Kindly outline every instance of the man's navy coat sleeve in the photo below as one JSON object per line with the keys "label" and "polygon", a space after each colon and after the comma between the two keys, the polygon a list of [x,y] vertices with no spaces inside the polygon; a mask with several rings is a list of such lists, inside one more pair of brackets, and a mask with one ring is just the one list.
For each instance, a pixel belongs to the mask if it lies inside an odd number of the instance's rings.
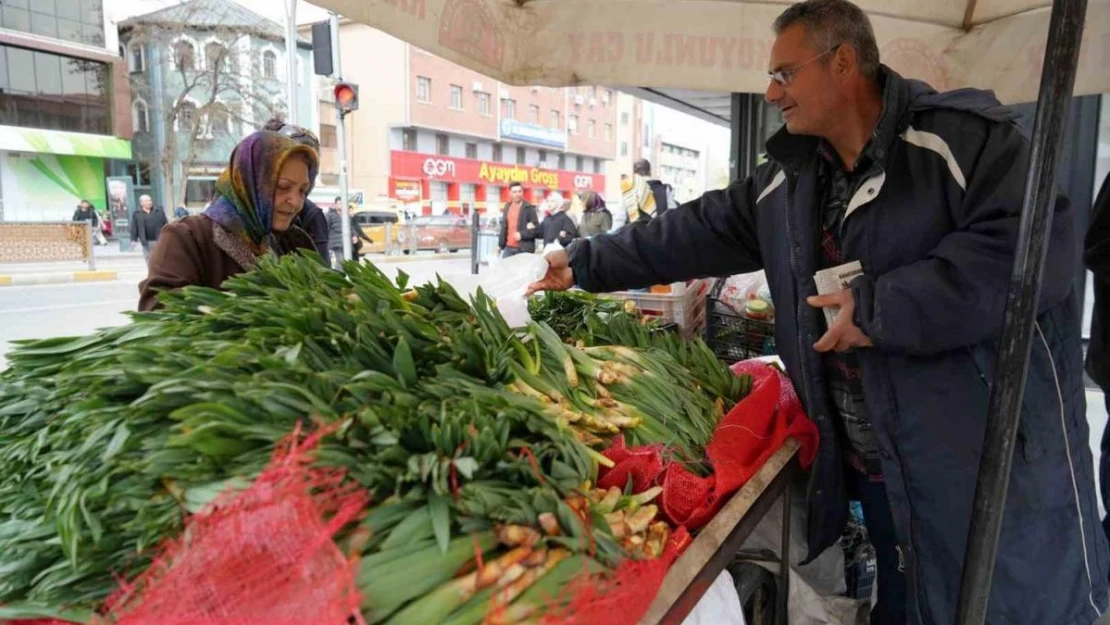
{"label": "man's navy coat sleeve", "polygon": [[615,233],[576,241],[571,263],[576,283],[589,292],[607,292],[712,276],[723,276],[760,270],[762,265],[756,229],[755,206],[755,184],[752,178],[734,182],[726,189],[707,192],[698,199],[682,205],[645,224],[632,224]]}

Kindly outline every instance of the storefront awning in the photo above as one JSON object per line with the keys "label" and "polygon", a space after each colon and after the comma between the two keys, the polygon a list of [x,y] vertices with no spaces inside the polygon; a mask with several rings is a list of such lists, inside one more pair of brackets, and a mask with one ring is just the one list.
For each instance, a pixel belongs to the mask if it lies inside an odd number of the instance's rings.
{"label": "storefront awning", "polygon": [[[374,27],[442,57],[510,84],[555,86],[583,84],[760,93],[767,87],[767,59],[773,38],[771,23],[791,1],[715,0],[314,0],[315,4]],[[1051,4],[1048,0],[856,0],[872,19],[884,62],[905,75],[925,80],[940,90],[969,86],[993,89],[1004,103],[1036,100]],[[1110,74],[1104,62],[1110,55],[1110,0],[1089,0],[1081,59],[1075,85],[1075,94],[1110,93]]]}
{"label": "storefront awning", "polygon": [[84,156],[128,160],[132,159],[131,141],[110,136],[96,135],[50,130],[8,126],[0,126],[0,150],[23,152],[29,152]]}

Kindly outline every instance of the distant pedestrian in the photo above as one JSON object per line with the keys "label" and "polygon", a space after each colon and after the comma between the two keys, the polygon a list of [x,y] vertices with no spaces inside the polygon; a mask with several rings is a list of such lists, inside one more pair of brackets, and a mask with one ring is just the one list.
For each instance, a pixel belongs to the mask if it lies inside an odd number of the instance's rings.
{"label": "distant pedestrian", "polygon": [[511,199],[503,208],[499,239],[499,247],[503,259],[522,253],[535,253],[535,240],[542,237],[536,207],[523,199],[523,186],[518,182],[513,182],[510,186],[510,193]]}
{"label": "distant pedestrian", "polygon": [[603,199],[595,191],[584,191],[580,196],[583,206],[583,213],[578,233],[582,237],[592,237],[609,232],[613,225],[613,216],[607,208]]}
{"label": "distant pedestrian", "polygon": [[141,195],[140,200],[140,207],[132,215],[130,221],[130,233],[133,247],[136,241],[141,244],[144,258],[148,263],[162,230],[168,223],[165,213],[162,209],[154,206],[152,198],[148,195]]}
{"label": "distant pedestrian", "polygon": [[564,248],[577,238],[579,233],[573,219],[568,212],[571,206],[571,201],[563,201],[560,206],[552,206],[552,214],[543,222],[544,240],[545,246],[557,242]]}
{"label": "distant pedestrian", "polygon": [[81,200],[72,218],[72,222],[90,222],[94,240],[96,244],[105,245],[107,241],[102,233],[103,221],[96,210],[88,200]]}

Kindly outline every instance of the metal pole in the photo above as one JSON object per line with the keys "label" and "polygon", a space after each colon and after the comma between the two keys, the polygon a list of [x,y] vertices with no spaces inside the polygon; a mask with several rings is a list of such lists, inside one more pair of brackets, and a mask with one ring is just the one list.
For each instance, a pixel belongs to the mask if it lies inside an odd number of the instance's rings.
{"label": "metal pole", "polygon": [[86,228],[88,257],[87,261],[89,271],[96,271],[95,250],[95,239],[93,229],[94,221],[91,219],[85,222]]}
{"label": "metal pole", "polygon": [[1003,516],[1042,278],[1056,195],[1055,179],[1057,158],[1062,146],[1067,113],[1070,103],[1087,4],[1086,0],[1054,0],[1051,15],[1034,126],[1015,260],[1010,279],[998,357],[997,375],[991,391],[986,430],[964,565],[956,622],[961,625],[982,625],[985,621]]}
{"label": "metal pole", "polygon": [[480,236],[480,216],[477,210],[472,209],[471,220],[471,267],[473,275],[477,275],[479,271],[480,252],[479,248]]}
{"label": "metal pole", "polygon": [[[352,259],[352,247],[348,201],[348,167],[345,124],[345,113],[337,107],[337,144],[340,170],[339,174],[343,244],[343,253],[345,261]],[[331,32],[334,78],[338,81],[342,80],[339,32],[339,16],[335,13],[331,13],[329,17]]]}
{"label": "metal pole", "polygon": [[285,0],[285,39],[287,70],[287,84],[288,118],[290,122],[296,124],[300,122],[298,118],[297,85],[297,37],[295,16],[296,12],[297,0]]}

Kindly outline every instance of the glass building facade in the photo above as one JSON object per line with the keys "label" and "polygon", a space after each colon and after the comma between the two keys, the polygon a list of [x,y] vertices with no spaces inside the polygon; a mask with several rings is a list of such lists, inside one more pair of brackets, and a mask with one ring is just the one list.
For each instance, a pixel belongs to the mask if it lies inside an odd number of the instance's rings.
{"label": "glass building facade", "polygon": [[0,45],[0,125],[16,126],[99,134],[110,134],[109,69],[106,63],[4,45]]}
{"label": "glass building facade", "polygon": [[0,5],[0,24],[3,28],[90,46],[103,47],[105,43],[103,0],[4,0]]}

